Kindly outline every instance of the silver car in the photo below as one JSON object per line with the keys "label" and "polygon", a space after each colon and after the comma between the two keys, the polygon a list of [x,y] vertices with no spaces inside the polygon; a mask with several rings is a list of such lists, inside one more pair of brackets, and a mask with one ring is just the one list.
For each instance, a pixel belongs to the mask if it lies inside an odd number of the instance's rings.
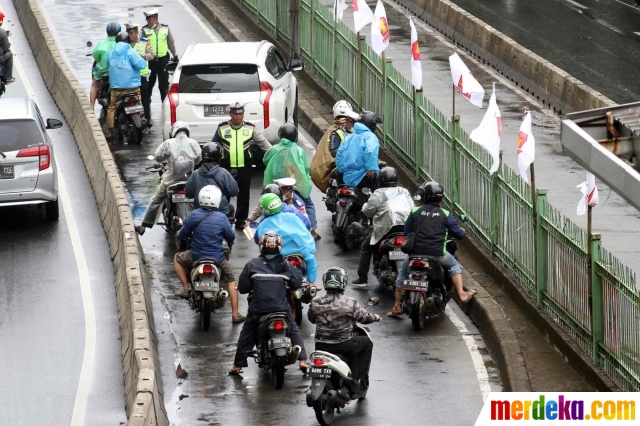
{"label": "silver car", "polygon": [[58,198],[57,171],[52,143],[49,138],[46,130],[60,128],[62,124],[61,120],[47,119],[46,124],[35,102],[29,99],[15,98],[1,98],[0,103],[0,207],[5,206],[36,204],[44,204],[47,220],[56,220],[59,216]]}

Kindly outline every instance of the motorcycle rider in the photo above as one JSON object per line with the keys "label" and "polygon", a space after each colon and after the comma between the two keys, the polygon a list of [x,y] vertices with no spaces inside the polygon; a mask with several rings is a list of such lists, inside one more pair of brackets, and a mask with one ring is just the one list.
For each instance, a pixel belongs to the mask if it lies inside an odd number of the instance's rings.
{"label": "motorcycle rider", "polygon": [[315,343],[315,350],[319,350],[342,355],[346,357],[354,379],[359,381],[360,388],[365,391],[369,386],[369,371],[372,355],[373,344],[368,336],[354,336],[354,329],[357,322],[364,324],[380,321],[381,317],[376,314],[372,314],[361,308],[356,300],[344,294],[348,281],[348,276],[343,268],[335,266],[326,270],[322,277],[326,294],[322,296],[317,296],[312,300],[307,315],[310,322],[316,324]]}
{"label": "motorcycle rider", "polygon": [[232,310],[232,323],[238,323],[244,321],[245,317],[238,312],[238,296],[235,279],[230,263],[226,260],[222,243],[224,238],[231,247],[235,238],[235,234],[225,215],[217,210],[223,197],[219,188],[213,185],[203,187],[198,196],[200,208],[193,210],[186,219],[177,236],[181,241],[192,237],[192,249],[177,253],[174,258],[174,265],[176,273],[183,287],[183,291],[175,293],[177,297],[189,299],[189,287],[187,274],[194,262],[204,258],[214,259],[220,271],[221,284],[227,284]]}
{"label": "motorcycle rider", "polygon": [[[283,202],[283,211],[287,213],[295,213],[303,222],[309,231],[311,227],[307,214],[303,211],[304,205],[301,209],[295,204],[288,202],[283,193],[281,188],[277,183],[265,185],[260,195],[269,194],[267,193],[276,194]],[[250,227],[250,224],[259,221],[263,218],[263,211],[260,203],[259,203],[246,221],[245,228]]]}
{"label": "motorcycle rider", "polygon": [[149,62],[155,59],[151,45],[148,40],[140,37],[139,29],[140,27],[138,23],[130,23],[126,25],[126,30],[130,38],[130,44],[136,51],[147,63],[147,67],[140,71],[141,77],[141,84],[140,88],[145,117],[147,118],[147,123],[143,133],[148,133],[148,129],[151,127],[150,120],[151,115],[150,110],[150,105],[151,93],[149,87],[149,75],[150,73]]}
{"label": "motorcycle rider", "polygon": [[167,68],[170,59],[168,51],[173,57],[174,63],[179,60],[177,53],[173,36],[168,25],[160,24],[158,20],[158,9],[154,8],[144,12],[145,17],[147,24],[141,28],[145,38],[150,42],[153,52],[155,58],[149,64],[150,69],[149,82],[149,96],[151,96],[157,79],[159,82],[159,89],[161,96],[161,101],[163,102],[168,93],[169,85],[169,80]]}
{"label": "motorcycle rider", "polygon": [[373,190],[377,189],[377,182],[376,175],[379,171],[378,162],[379,142],[375,132],[377,124],[382,124],[382,119],[374,112],[365,111],[360,116],[360,120],[354,124],[354,133],[347,136],[341,145],[336,155],[336,165],[339,172],[343,174],[343,180],[346,185],[360,188],[367,187]]}
{"label": "motorcycle rider", "polygon": [[417,231],[413,250],[405,260],[396,280],[395,307],[386,315],[390,317],[396,317],[402,314],[402,294],[403,282],[407,279],[410,256],[419,256],[439,262],[448,272],[461,303],[467,303],[475,296],[476,290],[465,291],[463,286],[462,273],[459,263],[446,249],[446,241],[449,235],[462,240],[466,235],[465,231],[450,212],[440,207],[444,191],[442,185],[436,182],[429,181],[424,183],[419,187],[418,194],[423,202],[422,206],[411,213],[408,217],[404,227],[404,236]]}
{"label": "motorcycle rider", "polygon": [[283,210],[284,206],[280,197],[275,194],[268,193],[261,196],[260,203],[262,207],[264,218],[258,225],[256,234],[254,236],[254,241],[258,244],[258,235],[262,235],[268,231],[275,231],[282,237],[284,244],[281,252],[283,256],[298,254],[303,257],[307,265],[307,278],[310,285],[314,285],[317,275],[317,262],[314,254],[316,251],[314,240],[309,231],[301,220],[294,214],[288,213]]}
{"label": "motorcycle rider", "polygon": [[120,23],[114,22],[109,22],[106,27],[107,37],[96,45],[92,52],[92,56],[96,64],[93,69],[92,75],[93,77],[90,94],[90,102],[92,107],[94,109],[96,100],[100,92],[101,80],[102,76],[108,71],[107,58],[116,45],[116,36],[120,33],[121,29]]}
{"label": "motorcycle rider", "polygon": [[253,123],[243,121],[245,109],[243,104],[236,102],[229,105],[231,120],[220,123],[211,141],[219,143],[228,154],[223,156],[220,165],[230,171],[238,183],[239,191],[236,212],[236,229],[243,229],[249,213],[251,179],[253,171],[251,150],[253,145],[257,146],[263,151],[270,149],[271,145],[262,133],[255,130]]}
{"label": "motorcycle rider", "polygon": [[352,132],[353,126],[359,118],[359,114],[354,111],[350,103],[345,100],[339,100],[333,107],[334,123],[329,127],[320,140],[315,154],[310,165],[310,175],[314,183],[319,190],[325,193],[329,185],[329,181],[331,173],[335,166],[335,157],[338,149],[348,134]]}
{"label": "motorcycle rider", "polygon": [[291,312],[285,284],[293,291],[301,288],[302,280],[300,271],[284,260],[281,252],[283,245],[283,239],[274,231],[268,231],[260,237],[259,242],[260,256],[249,261],[242,270],[238,283],[238,289],[241,294],[254,293],[248,310],[247,319],[243,326],[239,337],[233,367],[229,370],[229,375],[236,375],[242,373],[242,368],[248,366],[247,359],[250,353],[257,342],[258,322],[260,317],[267,314],[279,312],[287,314],[292,344],[300,346],[299,366],[302,371],[306,372],[308,365],[306,361],[307,357],[303,340],[299,329]]}
{"label": "motorcycle rider", "polygon": [[238,195],[238,186],[235,180],[229,171],[219,166],[222,155],[222,148],[218,143],[212,142],[208,142],[202,148],[202,163],[196,171],[190,175],[185,188],[185,195],[189,198],[194,198],[194,204],[194,208],[199,208],[199,203],[194,197],[205,185],[216,185],[222,192],[224,196],[218,209],[222,213],[228,216],[230,207],[229,202],[231,198]]}
{"label": "motorcycle rider", "polygon": [[302,198],[295,190],[296,180],[293,178],[282,178],[274,180],[274,183],[278,185],[282,193],[282,200],[284,203],[292,206],[308,217],[307,209],[306,208],[306,204]]}
{"label": "motorcycle rider", "polygon": [[[146,228],[152,228],[157,221],[158,214],[166,199],[166,190],[168,186],[186,179],[186,174],[192,172],[195,164],[198,164],[201,160],[201,152],[199,144],[194,140],[189,137],[190,133],[190,129],[187,123],[183,121],[177,121],[173,126],[171,130],[171,138],[159,145],[155,153],[155,159],[157,163],[167,162],[167,169],[163,174],[155,194],[152,196],[141,225],[135,227],[136,232],[142,236],[145,232]],[[195,195],[187,196],[189,199]]]}
{"label": "motorcycle rider", "polygon": [[290,123],[286,123],[280,127],[278,134],[280,138],[280,143],[270,148],[265,155],[263,161],[266,166],[264,173],[264,185],[268,184],[278,179],[289,177],[293,177],[295,180],[294,190],[298,193],[305,203],[307,212],[311,225],[311,234],[315,240],[321,239],[320,235],[316,232],[317,222],[314,203],[310,197],[312,186],[311,178],[309,174],[309,166],[305,151],[296,144],[298,137],[298,131],[295,125]]}
{"label": "motorcycle rider", "polygon": [[377,263],[378,254],[377,245],[389,232],[402,232],[404,228],[404,223],[414,207],[414,202],[408,190],[397,186],[398,174],[394,167],[383,167],[378,176],[379,189],[375,190],[366,203],[362,206],[362,213],[373,221],[372,231],[363,242],[361,246],[358,278],[351,283],[353,288],[368,288],[367,279],[372,255],[374,256],[374,264]]}
{"label": "motorcycle rider", "polygon": [[[13,69],[13,55],[10,49],[11,45],[8,36],[7,31],[2,28],[0,28],[0,64],[4,67],[4,71],[3,78],[6,84],[12,84],[16,80],[12,77]],[[5,17],[4,13],[0,10],[0,27],[2,26]]]}
{"label": "motorcycle rider", "polygon": [[116,37],[116,46],[109,54],[107,58],[106,65],[109,72],[109,80],[111,97],[106,119],[107,134],[106,136],[107,140],[112,140],[116,106],[116,102],[121,95],[133,92],[140,101],[140,94],[141,76],[140,71],[144,69],[147,65],[146,61],[131,47],[129,35],[125,32],[120,32]]}

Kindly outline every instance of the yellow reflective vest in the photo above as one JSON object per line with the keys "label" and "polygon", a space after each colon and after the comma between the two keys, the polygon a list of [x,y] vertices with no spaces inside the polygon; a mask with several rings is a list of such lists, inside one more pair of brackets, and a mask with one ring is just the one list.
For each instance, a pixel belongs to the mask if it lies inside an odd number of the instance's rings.
{"label": "yellow reflective vest", "polygon": [[156,34],[155,28],[151,28],[146,26],[142,28],[145,36],[151,44],[154,55],[158,58],[166,56],[168,52],[168,42],[169,26],[160,23],[160,28],[158,29],[158,33]]}
{"label": "yellow reflective vest", "polygon": [[245,124],[241,127],[237,129],[233,128],[228,122],[224,122],[219,125],[220,136],[222,140],[223,149],[229,152],[229,159],[225,158],[220,162],[224,166],[228,166],[233,168],[251,166],[251,152],[249,148],[252,142],[254,131],[253,126]]}

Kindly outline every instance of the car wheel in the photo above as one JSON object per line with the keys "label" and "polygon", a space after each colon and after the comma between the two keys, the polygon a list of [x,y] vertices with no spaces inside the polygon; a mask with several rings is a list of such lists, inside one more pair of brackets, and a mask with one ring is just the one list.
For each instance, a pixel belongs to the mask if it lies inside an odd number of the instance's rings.
{"label": "car wheel", "polygon": [[46,219],[49,220],[58,220],[59,216],[59,207],[58,200],[54,200],[56,201],[47,202],[45,205],[45,211]]}

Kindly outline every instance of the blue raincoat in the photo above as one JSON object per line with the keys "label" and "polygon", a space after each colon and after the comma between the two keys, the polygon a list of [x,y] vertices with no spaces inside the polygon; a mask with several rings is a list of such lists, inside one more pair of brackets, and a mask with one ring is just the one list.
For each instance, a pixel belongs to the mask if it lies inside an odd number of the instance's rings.
{"label": "blue raincoat", "polygon": [[106,66],[109,71],[109,81],[111,89],[133,89],[141,86],[141,78],[140,71],[147,67],[147,63],[128,43],[122,42],[118,42],[114,50],[110,52],[107,58]]}
{"label": "blue raincoat", "polygon": [[355,123],[354,128],[354,133],[349,134],[342,143],[336,154],[336,165],[339,172],[343,174],[344,183],[350,186],[357,186],[361,182],[367,171],[373,171],[377,174],[379,171],[378,163],[379,143],[377,136],[364,125],[360,123]]}
{"label": "blue raincoat", "polygon": [[310,283],[315,282],[317,277],[317,262],[314,255],[316,251],[315,241],[304,223],[293,213],[279,212],[281,213],[266,217],[259,223],[257,230],[256,235],[262,235],[268,231],[274,231],[278,233],[283,240],[283,247],[280,253],[284,256],[294,254],[302,255],[307,265],[307,278]]}

